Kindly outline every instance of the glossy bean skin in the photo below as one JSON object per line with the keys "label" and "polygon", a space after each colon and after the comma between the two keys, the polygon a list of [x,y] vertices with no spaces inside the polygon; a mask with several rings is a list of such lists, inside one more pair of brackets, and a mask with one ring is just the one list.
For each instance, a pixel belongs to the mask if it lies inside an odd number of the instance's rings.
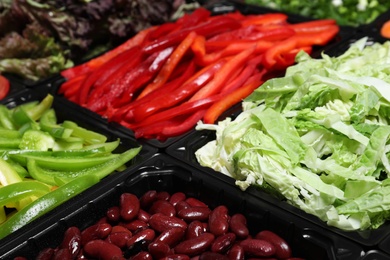
{"label": "glossy bean skin", "polygon": [[212,233],[216,236],[219,236],[224,234],[228,232],[229,228],[229,218],[227,206],[221,205],[213,209],[210,214],[208,222],[210,231]]}
{"label": "glossy bean skin", "polygon": [[181,192],[175,192],[177,193],[173,193],[170,198],[169,201],[173,206],[176,206],[177,203],[181,201],[185,201],[186,197],[185,193]]}
{"label": "glossy bean skin", "polygon": [[188,255],[182,254],[173,254],[169,255],[158,260],[190,260],[190,257]]}
{"label": "glossy bean skin", "polygon": [[153,203],[150,208],[149,211],[150,214],[154,214],[159,213],[172,217],[176,215],[176,210],[174,206],[168,201],[159,199],[154,202]]}
{"label": "glossy bean skin", "polygon": [[271,243],[264,240],[250,238],[243,240],[240,242],[240,246],[244,249],[245,254],[248,255],[263,257],[269,257],[274,255],[276,250],[275,249],[275,248]]}
{"label": "glossy bean skin", "polygon": [[140,202],[138,198],[138,197],[133,194],[129,193],[122,193],[120,197],[120,214],[121,218],[127,221],[133,220],[138,214],[140,207]]}
{"label": "glossy bean skin", "polygon": [[114,233],[110,233],[106,239],[106,241],[115,245],[119,247],[120,248],[124,248],[126,247],[128,242],[132,236],[131,237],[131,233],[127,232],[112,232]]}
{"label": "glossy bean skin", "polygon": [[243,239],[247,238],[249,234],[249,230],[248,230],[246,217],[242,214],[238,213],[231,216],[229,224],[230,230],[234,233],[235,233],[238,238]]}
{"label": "glossy bean skin", "polygon": [[215,253],[226,253],[232,246],[235,242],[236,240],[236,236],[234,233],[230,232],[223,235],[216,237],[216,238],[212,244],[211,247],[211,251]]}
{"label": "glossy bean skin", "polygon": [[120,210],[119,206],[115,206],[111,207],[107,210],[106,215],[108,221],[113,222],[117,222],[119,221],[121,216],[120,214]]}
{"label": "glossy bean skin", "polygon": [[198,207],[189,207],[178,211],[177,216],[188,222],[196,220],[202,221],[206,221],[209,217],[211,210],[207,207],[200,207],[196,206]]}
{"label": "glossy bean skin", "polygon": [[149,208],[152,204],[157,198],[157,191],[153,190],[150,190],[146,192],[140,197],[140,204],[143,209],[149,209]]}
{"label": "glossy bean skin", "polygon": [[185,235],[186,231],[185,229],[178,227],[173,227],[173,228],[165,230],[159,234],[155,241],[163,242],[164,243],[171,247],[176,245],[178,242],[182,240]]}
{"label": "glossy bean skin", "polygon": [[283,259],[291,257],[292,253],[291,249],[288,243],[281,237],[275,233],[271,231],[267,230],[263,230],[256,234],[255,238],[265,240],[271,243],[275,248],[275,256],[278,258]]}
{"label": "glossy bean skin", "polygon": [[189,208],[192,206],[185,201],[178,201],[175,206],[176,212],[178,212],[184,209]]}
{"label": "glossy bean skin", "polygon": [[146,223],[149,221],[151,214],[150,214],[146,211],[142,209],[140,209],[138,215],[137,219]]}
{"label": "glossy bean skin", "polygon": [[129,233],[130,236],[132,236],[132,232],[130,230],[123,226],[119,225],[114,225],[116,226],[112,226],[110,235],[111,233],[122,232]]}
{"label": "glossy bean skin", "polygon": [[126,228],[132,232],[134,232],[148,228],[148,226],[147,222],[142,221],[137,219],[134,220],[129,222],[122,222],[118,225],[120,225]]}
{"label": "glossy bean skin", "polygon": [[170,198],[170,194],[168,192],[164,191],[159,191],[161,192],[157,192],[156,197],[157,200],[163,200],[168,201]]}
{"label": "glossy bean skin", "polygon": [[85,244],[84,249],[84,253],[89,257],[104,260],[120,259],[124,259],[121,249],[115,245],[105,241],[97,239],[98,240],[92,240]]}
{"label": "glossy bean skin", "polygon": [[211,245],[215,238],[215,236],[211,233],[204,233],[200,235],[200,236],[180,242],[174,249],[175,253],[184,254],[191,256],[199,255],[200,254],[207,250]]}
{"label": "glossy bean skin", "polygon": [[102,239],[106,238],[111,231],[112,230],[112,226],[106,223],[99,223],[101,224],[96,224],[88,227],[81,232],[81,243],[83,246],[88,242],[92,240],[98,239]]}
{"label": "glossy bean skin", "polygon": [[191,197],[190,197],[185,200],[190,206],[195,207],[208,207],[208,205],[201,201],[195,198]]}
{"label": "glossy bean skin", "polygon": [[148,252],[144,251],[142,251],[140,252],[135,255],[131,257],[130,256],[130,260],[153,260],[153,256]]}
{"label": "glossy bean skin", "polygon": [[152,241],[148,246],[148,250],[151,255],[156,259],[159,259],[164,257],[168,255],[171,251],[171,249],[169,245],[165,243],[158,241]]}
{"label": "glossy bean skin", "polygon": [[186,232],[186,239],[191,239],[197,237],[206,232],[203,224],[201,221],[195,220],[188,224],[188,226]]}
{"label": "glossy bean skin", "polygon": [[36,259],[39,260],[49,260],[54,256],[55,252],[56,251],[52,248],[46,248],[42,250],[41,250],[38,255]]}
{"label": "glossy bean skin", "polygon": [[243,248],[238,244],[234,244],[231,248],[227,253],[227,255],[229,260],[244,260],[245,258],[245,253]]}
{"label": "glossy bean skin", "polygon": [[131,248],[135,244],[142,241],[151,242],[155,237],[155,231],[152,229],[148,228],[140,231],[134,234],[133,235],[127,242],[127,247]]}
{"label": "glossy bean skin", "polygon": [[79,228],[72,226],[74,227],[70,227],[65,231],[63,239],[59,247],[61,249],[65,248],[69,250],[69,251],[73,257],[77,256],[81,249],[81,232]]}
{"label": "glossy bean skin", "polygon": [[151,216],[149,220],[149,225],[154,229],[159,232],[162,232],[168,229],[170,229],[174,227],[177,227],[185,229],[187,228],[187,223],[183,220],[179,218],[175,217],[166,216],[166,215],[160,213],[156,213]]}

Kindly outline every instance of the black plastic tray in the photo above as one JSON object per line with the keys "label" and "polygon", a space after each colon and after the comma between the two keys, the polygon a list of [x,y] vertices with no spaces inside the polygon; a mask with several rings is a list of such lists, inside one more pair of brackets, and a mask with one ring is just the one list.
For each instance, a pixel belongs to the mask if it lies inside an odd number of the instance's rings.
{"label": "black plastic tray", "polygon": [[292,246],[293,254],[308,259],[348,259],[355,260],[360,259],[364,252],[359,245],[297,216],[264,201],[249,193],[243,192],[232,185],[202,172],[190,166],[165,154],[156,154],[154,157],[133,169],[126,179],[113,181],[93,192],[87,194],[69,206],[67,210],[55,215],[56,223],[46,223],[47,228],[38,233],[28,233],[20,236],[6,246],[0,247],[0,256],[4,259],[12,259],[16,256],[24,256],[31,260],[43,249],[49,247],[57,247],[62,240],[62,235],[69,226],[76,226],[83,229],[91,225],[104,216],[108,208],[118,204],[120,195],[124,192],[130,192],[136,195],[140,196],[149,190],[166,191],[171,193],[180,191],[190,196],[202,200],[212,208],[222,204],[227,206],[230,214],[240,212],[246,216],[251,233],[255,233],[264,229],[269,229],[281,235]]}
{"label": "black plastic tray", "polygon": [[[136,140],[121,136],[111,129],[110,126],[102,124],[89,117],[88,113],[84,113],[78,109],[75,109],[69,106],[69,101],[54,96],[54,101],[52,107],[55,111],[59,124],[65,120],[70,120],[75,122],[79,125],[86,128],[103,134],[107,137],[107,141],[113,141],[120,138],[120,144],[113,153],[119,153],[131,148],[139,147],[140,145]],[[42,89],[27,89],[15,95],[0,101],[1,104],[4,104],[11,108],[24,103],[35,100],[40,101],[47,95],[46,88]],[[108,176],[95,185],[96,186],[104,185],[104,183],[109,181],[112,179],[121,178],[121,175],[126,175],[128,170],[143,162],[148,159],[157,152],[157,149],[151,146],[143,145],[141,151],[131,160],[126,165],[128,169],[123,172],[112,174]],[[41,226],[45,226],[45,223],[40,218],[25,226],[4,238],[0,240],[0,248],[16,238],[25,233],[34,234]],[[86,190],[80,195],[66,202],[47,214],[49,216],[43,218],[49,220],[51,215],[58,211],[64,210],[81,196],[83,196],[90,191]]]}

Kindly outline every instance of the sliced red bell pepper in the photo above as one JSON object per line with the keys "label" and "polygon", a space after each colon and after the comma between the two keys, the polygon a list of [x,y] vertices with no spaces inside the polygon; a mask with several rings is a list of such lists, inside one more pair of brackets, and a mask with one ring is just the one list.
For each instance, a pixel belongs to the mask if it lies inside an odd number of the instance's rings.
{"label": "sliced red bell pepper", "polygon": [[101,55],[86,62],[68,69],[64,70],[60,73],[64,78],[70,79],[74,77],[91,71],[95,69],[114,57],[126,50],[130,49],[136,46],[142,46],[149,33],[150,32],[156,29],[156,25],[143,30],[139,32],[124,43],[113,49]]}
{"label": "sliced red bell pepper", "polygon": [[286,14],[280,13],[266,13],[268,14],[254,15],[247,15],[241,22],[242,26],[257,25],[262,25],[262,26],[278,24],[283,24],[287,23],[288,16]]}
{"label": "sliced red bell pepper", "polygon": [[291,24],[288,26],[296,32],[301,33],[310,33],[327,30],[329,26],[332,26],[337,25],[335,20],[333,19],[321,19],[319,20],[315,20],[306,22],[302,22],[294,24]]}
{"label": "sliced red bell pepper", "polygon": [[133,116],[133,120],[136,122],[140,122],[149,116],[155,113],[164,109],[169,108],[182,102],[189,98],[190,96],[201,88],[206,84],[213,78],[215,74],[226,62],[225,60],[220,60],[215,63],[211,65],[204,68],[189,80],[187,80],[184,84],[173,90],[164,94],[157,96],[153,99],[150,99],[149,102],[145,102],[135,107],[132,112]]}
{"label": "sliced red bell pepper", "polygon": [[194,40],[196,36],[196,32],[190,32],[186,37],[175,49],[163,66],[157,75],[151,83],[144,88],[137,98],[138,99],[155,90],[162,86],[166,82],[167,82],[177,65],[184,56]]}
{"label": "sliced red bell pepper", "polygon": [[266,71],[263,70],[248,79],[246,83],[242,87],[238,88],[231,92],[227,94],[222,98],[210,106],[206,111],[203,117],[204,123],[211,124],[215,123],[216,121],[223,113],[236,104],[240,102],[262,84],[263,80],[262,77]]}
{"label": "sliced red bell pepper", "polygon": [[90,74],[86,73],[68,80],[61,84],[57,92],[58,94],[62,94],[66,92],[68,88],[76,88],[78,89],[81,85],[84,80],[84,79]]}
{"label": "sliced red bell pepper", "polygon": [[194,101],[208,97],[218,93],[225,83],[229,80],[229,76],[235,71],[246,63],[254,52],[256,47],[255,43],[252,47],[247,49],[236,55],[229,60],[224,65],[215,75],[212,81],[211,81],[191,97],[190,101]]}
{"label": "sliced red bell pepper", "polygon": [[111,76],[109,75],[115,74],[117,77],[117,72],[120,67],[124,66],[127,68],[136,64],[142,59],[142,55],[141,50],[139,46],[134,47],[124,51],[106,62],[97,68],[91,73],[88,75],[81,85],[79,99],[79,104],[84,105],[88,100],[88,95],[94,83],[98,80],[104,81]]}
{"label": "sliced red bell pepper", "polygon": [[4,98],[8,95],[10,88],[10,83],[8,79],[2,75],[0,75],[0,100]]}
{"label": "sliced red bell pepper", "polygon": [[218,16],[213,19],[209,19],[204,22],[191,27],[184,28],[180,30],[160,38],[145,45],[143,49],[145,53],[151,53],[155,51],[163,49],[170,46],[175,45],[183,41],[183,40],[190,32],[194,32],[199,35],[202,35],[208,37],[225,31],[237,29],[241,26],[239,21],[227,16]]}

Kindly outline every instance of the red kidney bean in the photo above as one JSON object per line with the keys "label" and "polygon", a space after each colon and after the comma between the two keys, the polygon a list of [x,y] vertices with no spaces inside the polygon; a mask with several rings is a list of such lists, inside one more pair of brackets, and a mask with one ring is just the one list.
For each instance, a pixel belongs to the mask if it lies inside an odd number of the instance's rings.
{"label": "red kidney bean", "polygon": [[240,242],[240,246],[244,249],[245,254],[251,255],[253,256],[266,257],[273,256],[275,253],[275,248],[271,243],[264,240],[248,238],[248,239],[243,240]]}
{"label": "red kidney bean", "polygon": [[113,222],[117,222],[119,221],[121,216],[120,213],[120,208],[118,206],[115,206],[111,207],[107,210],[106,215],[108,221]]}
{"label": "red kidney bean", "polygon": [[81,232],[79,228],[74,226],[70,227],[65,231],[63,239],[59,247],[61,249],[65,248],[69,250],[69,251],[73,257],[77,256],[81,248]]}
{"label": "red kidney bean", "polygon": [[247,222],[246,217],[242,214],[239,213],[232,215],[230,219],[229,226],[231,231],[236,234],[236,236],[240,239],[244,239],[248,237],[249,233],[249,231],[247,227]]}
{"label": "red kidney bean", "polygon": [[186,232],[186,239],[191,239],[199,236],[204,233],[205,233],[205,231],[203,223],[197,220],[195,220],[188,224],[188,226]]}
{"label": "red kidney bean", "polygon": [[161,192],[157,192],[156,197],[157,200],[163,200],[168,201],[170,198],[170,194],[168,192],[164,191],[159,191]]}
{"label": "red kidney bean", "polygon": [[105,216],[101,218],[94,224],[99,224],[108,223],[108,220],[106,216]]}
{"label": "red kidney bean", "polygon": [[137,232],[135,231],[142,230],[148,228],[148,224],[146,222],[136,219],[135,220],[128,222],[121,222],[118,224],[128,229],[132,232]]}
{"label": "red kidney bean", "polygon": [[140,204],[143,209],[148,209],[151,205],[157,198],[157,191],[153,190],[150,190],[146,192],[140,197]]}
{"label": "red kidney bean", "polygon": [[228,257],[222,254],[213,252],[206,252],[202,253],[199,257],[199,260],[229,260]]}
{"label": "red kidney bean", "polygon": [[229,218],[227,206],[221,205],[213,209],[210,214],[208,223],[209,225],[210,232],[214,234],[215,236],[219,236],[228,232],[229,226]]}
{"label": "red kidney bean", "polygon": [[181,201],[184,201],[186,199],[186,195],[182,192],[175,192],[177,193],[173,193],[170,198],[169,201],[172,205],[176,206],[177,203]]}
{"label": "red kidney bean", "polygon": [[182,254],[171,254],[173,255],[169,255],[158,260],[190,260],[190,257],[188,255]]}
{"label": "red kidney bean", "polygon": [[93,258],[104,260],[119,259],[124,259],[122,251],[119,247],[103,240],[97,239],[98,240],[93,240],[86,243],[83,249],[86,256]]}
{"label": "red kidney bean", "polygon": [[243,248],[238,244],[234,244],[227,253],[228,259],[231,260],[244,260],[245,258],[245,253]]}
{"label": "red kidney bean", "polygon": [[25,257],[18,256],[13,259],[14,260],[29,260]]}
{"label": "red kidney bean", "polygon": [[236,235],[233,233],[232,232],[216,237],[216,238],[212,244],[211,246],[211,250],[212,252],[221,253],[226,253],[232,246],[235,243],[236,239]]}
{"label": "red kidney bean", "polygon": [[171,247],[176,245],[178,242],[182,240],[185,234],[186,230],[182,228],[178,227],[174,227],[161,232],[161,233],[155,240],[155,241],[162,242],[166,244]]}
{"label": "red kidney bean", "polygon": [[103,224],[95,224],[93,225],[88,227],[81,232],[81,244],[84,245],[88,242],[92,240],[98,239],[102,239],[106,238],[111,231],[112,230],[112,226],[111,225],[106,223],[101,223]]}
{"label": "red kidney bean", "polygon": [[165,200],[159,200],[161,199],[154,201],[149,210],[150,215],[151,214],[161,213],[163,214],[172,217],[176,215],[176,210],[175,208],[169,201]]}
{"label": "red kidney bean", "polygon": [[149,221],[151,214],[150,214],[146,211],[142,209],[140,209],[138,215],[137,219],[142,221],[146,223]]}
{"label": "red kidney bean", "polygon": [[201,201],[195,198],[191,197],[190,197],[185,200],[190,206],[195,207],[208,207],[208,205]]}
{"label": "red kidney bean", "polygon": [[151,242],[155,237],[155,231],[152,229],[148,228],[140,231],[134,234],[133,235],[127,242],[127,247],[131,247],[135,244],[141,241]]}
{"label": "red kidney bean", "polygon": [[160,213],[156,213],[151,216],[149,220],[149,225],[154,229],[159,232],[163,232],[165,230],[170,229],[174,227],[179,227],[185,229],[187,228],[187,223],[183,220],[179,218],[175,217],[166,216],[166,215]]}
{"label": "red kidney bean", "polygon": [[188,208],[183,209],[179,211],[178,210],[177,216],[183,219],[188,222],[191,221],[197,220],[202,221],[204,221],[208,219],[211,211],[212,210],[206,207],[190,207]]}
{"label": "red kidney bean", "polygon": [[166,256],[171,252],[171,248],[165,243],[158,241],[152,241],[148,246],[148,250],[151,255],[156,259],[159,259]]}
{"label": "red kidney bean", "polygon": [[72,260],[73,258],[72,254],[71,253],[68,248],[62,248],[58,250],[57,250],[54,255],[52,259],[55,260]]}
{"label": "red kidney bean", "polygon": [[122,232],[129,233],[130,235],[131,236],[132,236],[132,232],[130,230],[123,226],[119,225],[114,225],[116,226],[112,226],[111,233]]}
{"label": "red kidney bean", "polygon": [[110,233],[106,239],[106,241],[115,245],[121,248],[123,248],[127,246],[127,243],[130,239],[132,237],[130,233],[126,232],[116,232],[114,233]]}
{"label": "red kidney bean", "polygon": [[138,197],[133,194],[129,193],[123,193],[120,197],[120,214],[123,219],[127,221],[133,220],[138,214],[140,207],[140,202],[138,198]]}
{"label": "red kidney bean", "polygon": [[42,250],[38,253],[38,255],[36,259],[39,260],[48,260],[52,259],[53,255],[54,257],[55,250],[52,248],[46,248]]}
{"label": "red kidney bean", "polygon": [[174,247],[175,254],[176,253],[183,254],[188,254],[186,255],[193,256],[198,255],[207,250],[211,245],[215,238],[215,236],[211,233],[204,233],[200,235],[200,236],[180,242],[179,244]]}
{"label": "red kidney bean", "polygon": [[263,231],[258,232],[255,237],[257,239],[265,240],[271,243],[275,248],[275,256],[278,258],[283,259],[291,257],[292,253],[291,249],[288,243],[281,237],[275,233],[271,231],[267,230],[263,230]]}
{"label": "red kidney bean", "polygon": [[152,255],[148,252],[144,251],[142,251],[133,256],[128,259],[132,260],[153,260],[153,259]]}
{"label": "red kidney bean", "polygon": [[192,207],[185,201],[180,201],[178,202],[177,202],[175,206],[176,212],[178,212],[182,210],[183,209]]}

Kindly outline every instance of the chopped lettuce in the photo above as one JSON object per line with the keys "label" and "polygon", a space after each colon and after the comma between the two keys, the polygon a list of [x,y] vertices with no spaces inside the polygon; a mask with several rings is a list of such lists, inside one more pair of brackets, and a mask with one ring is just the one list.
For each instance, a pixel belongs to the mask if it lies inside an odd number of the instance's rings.
{"label": "chopped lettuce", "polygon": [[197,150],[195,155],[199,163],[234,178],[238,186],[244,191],[251,186],[257,187],[273,193],[306,212],[314,215],[328,224],[344,230],[359,230],[379,228],[390,216],[390,127],[389,123],[390,101],[390,42],[367,44],[367,38],[362,38],[341,55],[334,57],[323,54],[321,58],[315,59],[303,52],[297,55],[297,64],[288,68],[284,77],[269,79],[242,102],[243,111],[234,119],[228,118],[215,125],[206,124],[199,122],[197,130],[207,129],[216,131],[216,138]]}

